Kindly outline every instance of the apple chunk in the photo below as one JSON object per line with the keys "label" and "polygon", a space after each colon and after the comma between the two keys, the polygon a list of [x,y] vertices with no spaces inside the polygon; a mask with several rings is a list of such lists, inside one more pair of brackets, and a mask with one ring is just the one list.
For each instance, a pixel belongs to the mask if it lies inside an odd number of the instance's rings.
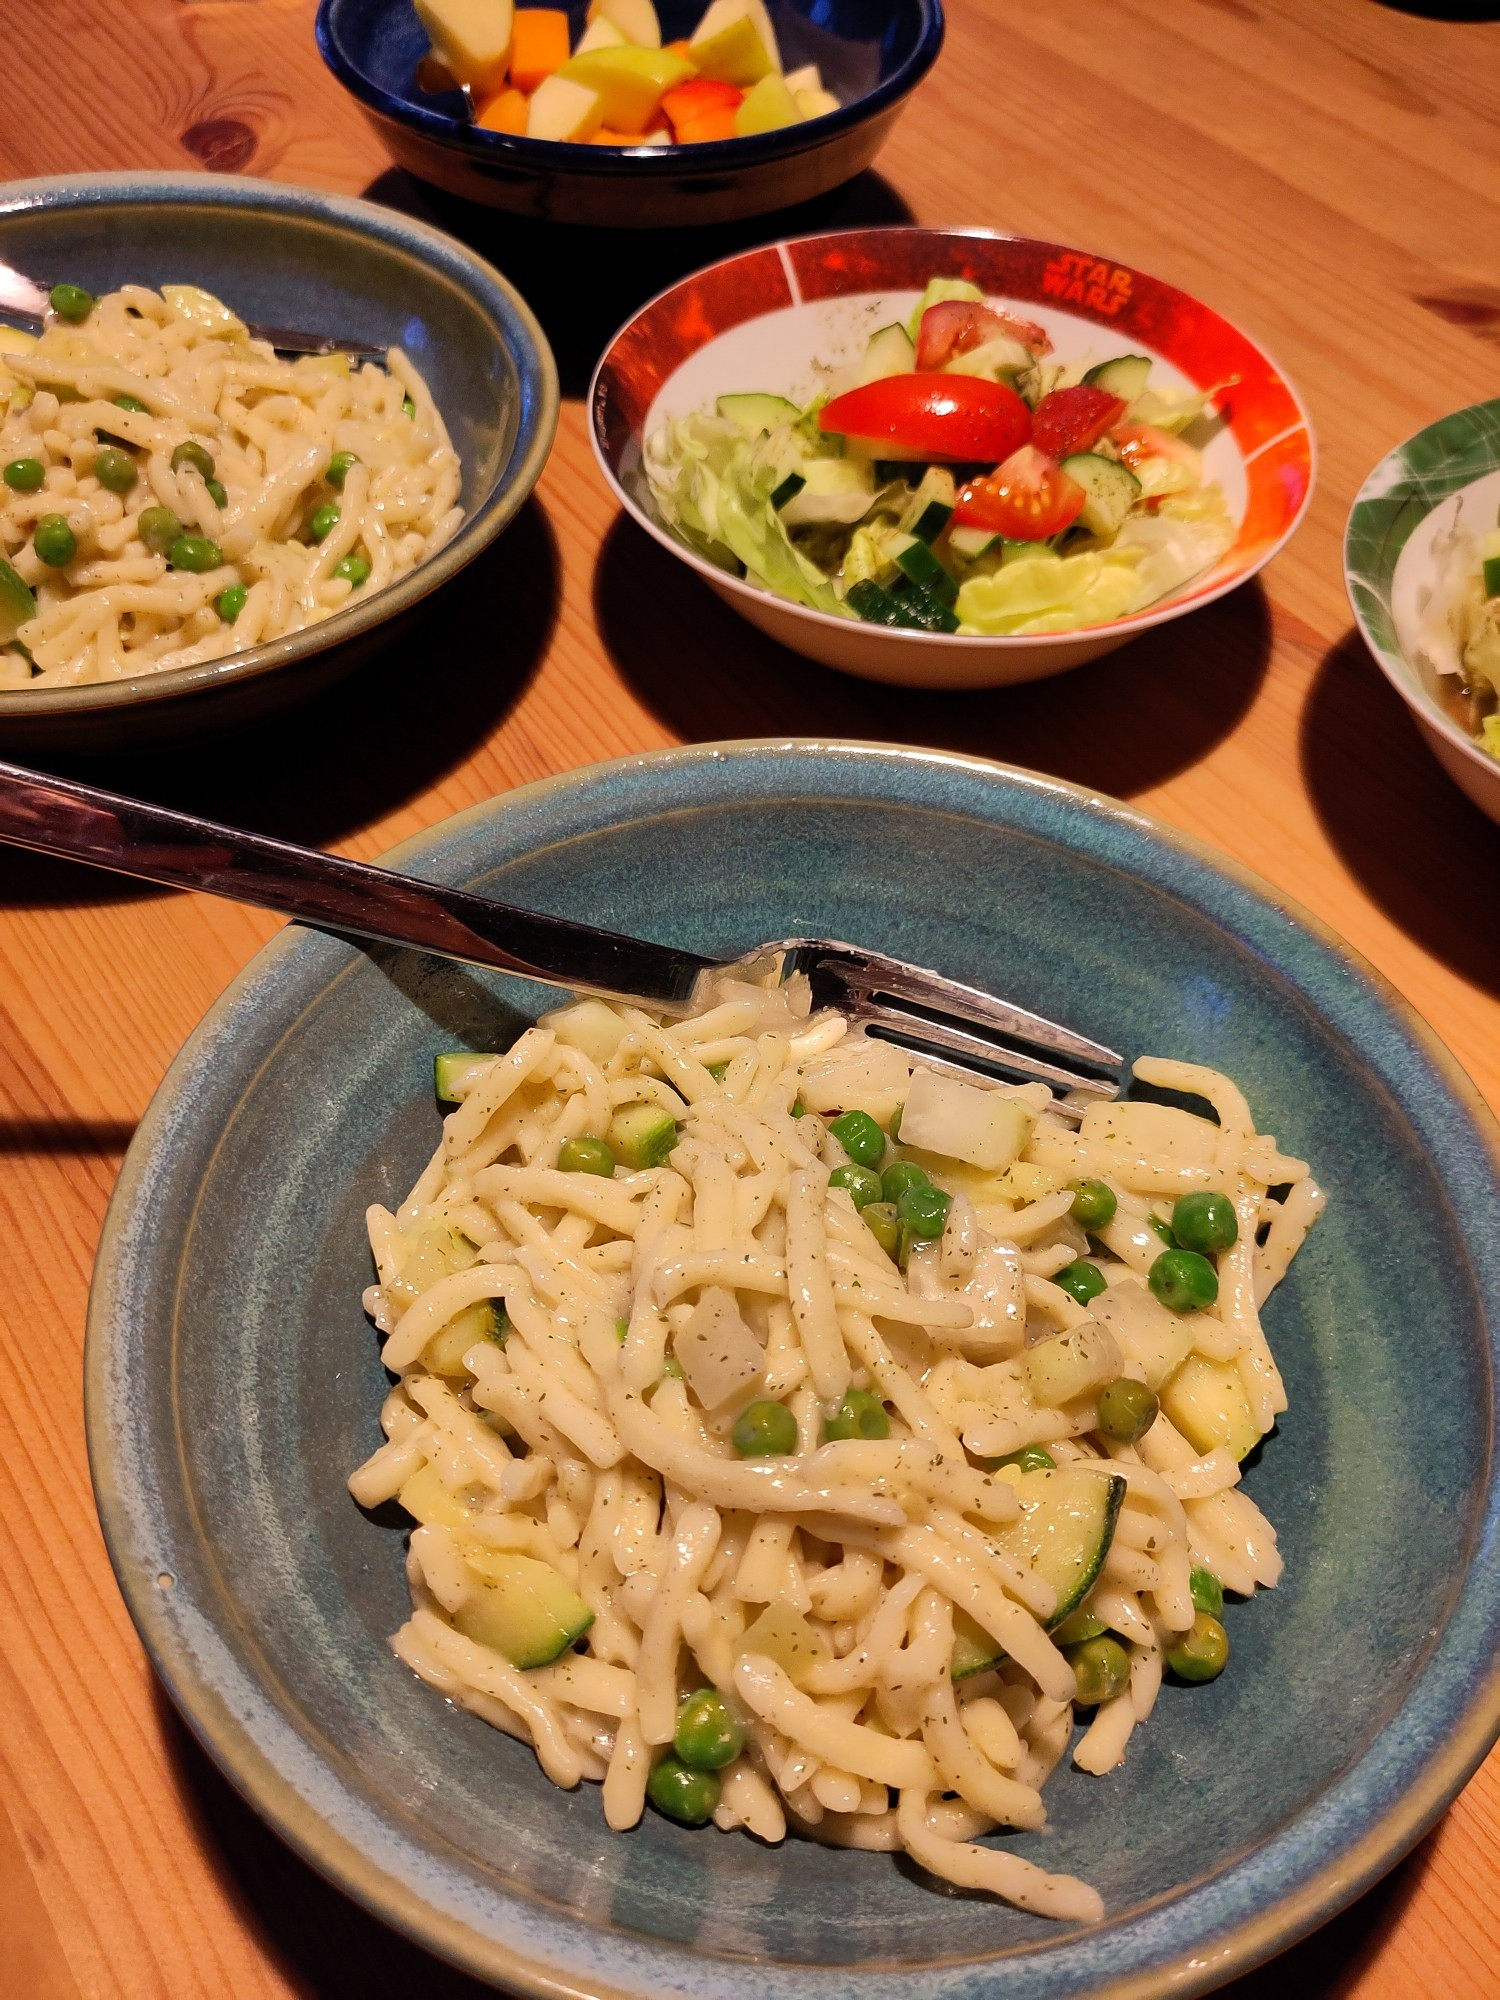
{"label": "apple chunk", "polygon": [[599,93],[556,72],[543,80],[531,98],[528,115],[527,135],[557,141],[586,141],[603,122]]}
{"label": "apple chunk", "polygon": [[481,94],[498,90],[504,80],[513,34],[513,0],[414,0],[415,10],[437,56],[458,82]]}
{"label": "apple chunk", "polygon": [[774,31],[762,0],[712,0],[690,43],[691,59],[701,75],[748,90],[764,76],[780,73],[781,65]]}

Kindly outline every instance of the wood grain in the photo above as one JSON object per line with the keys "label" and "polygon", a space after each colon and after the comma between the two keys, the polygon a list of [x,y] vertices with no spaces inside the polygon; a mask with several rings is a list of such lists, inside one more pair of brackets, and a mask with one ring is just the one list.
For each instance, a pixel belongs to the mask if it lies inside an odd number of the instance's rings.
{"label": "wood grain", "polygon": [[[479,798],[553,771],[671,741],[812,731],[951,746],[1049,770],[1139,802],[1283,884],[1366,953],[1423,1013],[1500,1107],[1500,934],[1491,915],[1500,839],[1442,776],[1352,633],[1338,560],[1344,518],[1358,481],[1393,442],[1444,411],[1495,392],[1500,316],[1500,25],[1433,20],[1361,0],[953,1],[947,50],[871,176],[808,213],[710,235],[594,240],[560,255],[558,237],[460,208],[393,173],[378,141],[320,67],[309,0],[54,0],[7,9],[0,79],[0,172],[13,177],[128,165],[259,173],[411,205],[473,241],[523,286],[549,326],[571,396],[539,493],[495,551],[434,611],[427,656],[447,661],[440,706],[392,662],[367,672],[358,714],[336,696],[283,733],[104,771],[119,787],[365,857]],[[1110,252],[1203,296],[1266,342],[1309,399],[1322,448],[1320,485],[1307,525],[1259,584],[1078,674],[999,695],[921,697],[824,675],[760,639],[617,517],[591,462],[578,394],[600,342],[641,297],[736,243],[837,217],[1008,227]],[[274,927],[267,917],[189,895],[166,896],[14,854],[0,856],[0,1864],[0,1992],[25,2000],[478,1996],[480,1990],[388,1934],[311,1875],[257,1823],[192,1745],[153,1681],[115,1590],[92,1510],[81,1423],[81,1343],[90,1260],[122,1147],[167,1063],[199,1015]],[[1314,1937],[1233,1989],[1237,2000],[1500,1995],[1500,1760],[1492,1759],[1427,1840],[1388,1880]],[[48,80],[66,75],[70,110],[61,115]],[[520,607],[497,640],[490,606]]]}

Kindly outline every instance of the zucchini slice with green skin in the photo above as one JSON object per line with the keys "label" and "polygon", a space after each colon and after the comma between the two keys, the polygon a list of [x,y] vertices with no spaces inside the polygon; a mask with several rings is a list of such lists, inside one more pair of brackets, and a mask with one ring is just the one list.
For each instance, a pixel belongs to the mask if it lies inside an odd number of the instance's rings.
{"label": "zucchini slice with green skin", "polygon": [[1094,1583],[1108,1553],[1126,1489],[1125,1479],[1078,1462],[1020,1475],[1017,1485],[1021,1518],[994,1532],[992,1540],[1024,1568],[1054,1587],[1058,1601],[1048,1629],[1058,1626],[1078,1606]]}
{"label": "zucchini slice with green skin", "polygon": [[1152,364],[1147,357],[1132,354],[1114,357],[1087,370],[1082,380],[1121,398],[1129,405],[1145,389]]}
{"label": "zucchini slice with green skin", "polygon": [[498,1059],[494,1053],[440,1052],[434,1059],[434,1092],[441,1102],[459,1103],[470,1089],[480,1069]]}
{"label": "zucchini slice with green skin", "polygon": [[716,401],[717,414],[736,424],[747,438],[753,438],[784,425],[799,423],[803,413],[800,408],[782,397],[764,392],[742,392],[721,394]]}
{"label": "zucchini slice with green skin", "polygon": [[34,594],[11,564],[0,558],[0,645],[6,645],[13,641],[18,630],[36,615],[36,600]]}
{"label": "zucchini slice with green skin", "polygon": [[592,1625],[594,1614],[554,1568],[541,1561],[512,1551],[476,1551],[465,1559],[484,1581],[453,1616],[453,1624],[465,1637],[493,1649],[521,1670],[543,1667],[556,1659]]}
{"label": "zucchini slice with green skin", "polygon": [[1091,452],[1074,454],[1062,460],[1060,468],[1085,491],[1085,501],[1078,517],[1079,523],[1091,533],[1102,538],[1113,536],[1123,524],[1142,489],[1140,481],[1130,469],[1119,461]]}
{"label": "zucchini slice with green skin", "polygon": [[922,539],[915,539],[900,551],[896,558],[897,565],[911,582],[922,587],[945,604],[950,604],[957,598],[958,584]]}
{"label": "zucchini slice with green skin", "polygon": [[616,1111],[611,1121],[606,1137],[618,1160],[633,1171],[662,1165],[678,1141],[678,1127],[668,1112],[656,1104],[634,1104]]}
{"label": "zucchini slice with green skin", "polygon": [[1005,1656],[1002,1648],[967,1612],[955,1606],[954,1613],[954,1640],[951,1658],[951,1677],[956,1681],[984,1672],[997,1665]]}

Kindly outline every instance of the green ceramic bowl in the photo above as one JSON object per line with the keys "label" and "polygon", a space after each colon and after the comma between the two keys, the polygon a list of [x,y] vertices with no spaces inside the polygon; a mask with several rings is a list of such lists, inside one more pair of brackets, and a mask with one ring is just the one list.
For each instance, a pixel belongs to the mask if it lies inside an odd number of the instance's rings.
{"label": "green ceramic bowl", "polygon": [[1479,747],[1443,702],[1439,675],[1424,655],[1420,628],[1427,593],[1442,589],[1436,547],[1459,519],[1473,533],[1493,528],[1500,513],[1500,402],[1500,398],[1451,413],[1414,435],[1387,455],[1364,482],[1351,510],[1345,538],[1345,582],[1358,625],[1381,670],[1411,710],[1419,730],[1445,770],[1490,818],[1500,823],[1500,764]]}
{"label": "green ceramic bowl", "polygon": [[1500,1715],[1494,1360],[1500,1313],[1500,1134],[1451,1059],[1371,970],[1271,890],[1134,810],[1056,781],[950,755],[848,744],[775,743],[671,751],[572,773],[503,797],[427,832],[391,858],[416,873],[725,956],[769,938],[811,931],[879,946],[1004,993],[1131,1053],[1155,1051],[1219,1063],[1244,1084],[1264,1129],[1316,1163],[1330,1209],[1266,1314],[1292,1401],[1245,1480],[1277,1526],[1288,1568],[1281,1588],[1230,1610],[1231,1668],[1207,1688],[1168,1687],[1121,1771],[1101,1781],[1063,1767],[1047,1788],[1050,1830],[1013,1838],[1017,1851],[1095,1882],[1110,1914],[1097,1929],[1060,1925],[937,1886],[893,1858],[681,1829],[652,1813],[628,1836],[606,1830],[596,1787],[556,1791],[525,1748],[448,1705],[395,1661],[386,1639],[407,1612],[401,1521],[360,1513],[343,1482],[373,1445],[386,1378],[359,1297],[370,1277],[362,1211],[403,1197],[440,1133],[430,1062],[439,1049],[500,1045],[554,997],[539,988],[289,928],[261,953],[195,1032],[153,1102],[125,1164],[99,1251],[87,1349],[87,1421],[100,1513],[126,1600],[173,1699],[234,1783],[309,1862],[398,1928],[499,1986],[552,2000],[1053,2000],[1198,1994],[1273,1953],[1361,1892],[1418,1838],[1484,1755]]}
{"label": "green ceramic bowl", "polygon": [[287,709],[349,673],[407,628],[424,600],[475,558],[509,523],[536,482],[551,446],[558,413],[558,378],[548,342],[524,301],[490,265],[444,234],[387,208],[291,185],[221,175],[132,172],[12,183],[0,188],[0,260],[48,284],[64,277],[100,293],[127,283],[195,282],[220,296],[250,321],[404,347],[429,383],[462,461],[465,521],[454,539],[414,572],[304,631],[195,667],[93,686],[0,692],[0,747],[18,756],[54,751],[108,754],[229,732]]}

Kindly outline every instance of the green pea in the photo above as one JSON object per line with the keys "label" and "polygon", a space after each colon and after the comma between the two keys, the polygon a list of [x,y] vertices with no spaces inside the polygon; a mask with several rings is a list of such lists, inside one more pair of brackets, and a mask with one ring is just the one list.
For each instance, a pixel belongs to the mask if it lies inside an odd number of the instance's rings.
{"label": "green pea", "polygon": [[1223,1671],[1229,1656],[1229,1642],[1226,1630],[1217,1618],[1200,1610],[1195,1617],[1193,1627],[1166,1650],[1166,1665],[1183,1680],[1200,1684],[1214,1679]]}
{"label": "green pea", "polygon": [[990,1469],[995,1470],[1007,1465],[1016,1466],[1022,1473],[1055,1469],[1056,1461],[1043,1447],[1031,1445],[1001,1456],[992,1462]]}
{"label": "green pea", "polygon": [[147,413],[147,406],[137,398],[128,394],[121,394],[112,399],[114,406],[128,412],[143,414]]}
{"label": "green pea", "polygon": [[934,1240],[943,1234],[951,1204],[951,1196],[930,1184],[908,1185],[901,1193],[896,1204],[898,1218],[912,1237],[922,1240]]}
{"label": "green pea", "polygon": [[1190,1575],[1190,1594],[1196,1611],[1205,1613],[1217,1619],[1221,1616],[1224,1604],[1223,1587],[1216,1574],[1207,1568],[1194,1567]]}
{"label": "green pea", "polygon": [[228,497],[226,489],[217,478],[208,478],[205,483],[207,491],[215,506],[222,510],[228,506]]}
{"label": "green pea", "polygon": [[652,1804],[667,1817],[685,1826],[696,1827],[706,1824],[712,1817],[719,1800],[720,1784],[715,1772],[693,1770],[677,1756],[669,1753],[654,1766],[647,1783],[647,1794]]}
{"label": "green pea", "polygon": [[931,1186],[930,1178],[922,1167],[910,1160],[897,1160],[886,1168],[882,1175],[882,1190],[884,1201],[894,1204],[898,1202],[903,1192],[910,1187]]}
{"label": "green pea", "polygon": [[196,441],[189,439],[178,444],[171,453],[170,464],[174,474],[189,465],[198,471],[205,481],[213,477],[216,468],[214,459],[205,447]]}
{"label": "green pea", "polygon": [[1098,1430],[1115,1441],[1134,1444],[1151,1428],[1159,1412],[1158,1398],[1146,1384],[1121,1376],[1106,1386],[1098,1398]]}
{"label": "green pea", "polygon": [[798,1439],[797,1422],[791,1411],[782,1404],[768,1399],[760,1399],[750,1404],[735,1421],[731,1435],[735,1448],[742,1457],[751,1457],[788,1454],[795,1451]]}
{"label": "green pea", "polygon": [[663,1379],[676,1380],[684,1380],[684,1372],[680,1362],[674,1353],[669,1353],[664,1361],[663,1372]]}
{"label": "green pea", "polygon": [[216,611],[223,622],[233,625],[244,606],[248,595],[248,587],[243,584],[235,584],[228,587],[218,595],[214,601]]}
{"label": "green pea", "polygon": [[60,283],[52,288],[49,294],[49,303],[59,317],[71,323],[78,324],[87,319],[97,303],[95,296],[83,288],[69,283]]}
{"label": "green pea", "polygon": [[629,1335],[630,1323],[628,1318],[617,1318],[614,1323],[617,1340],[623,1345]]}
{"label": "green pea", "polygon": [[1105,1277],[1097,1265],[1087,1259],[1078,1259],[1070,1263],[1054,1274],[1053,1281],[1081,1304],[1086,1304],[1106,1289]]}
{"label": "green pea", "polygon": [[53,513],[42,516],[38,521],[34,532],[33,543],[37,557],[49,567],[64,568],[73,561],[77,552],[77,539],[63,514]]}
{"label": "green pea", "polygon": [[1145,1219],[1148,1226],[1168,1248],[1178,1247],[1171,1226],[1161,1218],[1150,1213]]}
{"label": "green pea", "polygon": [[1080,1606],[1050,1631],[1049,1635],[1055,1645],[1066,1647],[1079,1645],[1104,1635],[1108,1629],[1106,1623],[1096,1613]]}
{"label": "green pea", "polygon": [[706,1066],[708,1073],[717,1081],[722,1082],[729,1066],[728,1060],[707,1064]]}
{"label": "green pea", "polygon": [[1095,1232],[1108,1225],[1116,1213],[1117,1201],[1115,1194],[1104,1181],[1086,1177],[1072,1184],[1075,1190],[1070,1212],[1072,1216],[1086,1231]]}
{"label": "green pea", "polygon": [[172,543],[168,551],[168,562],[174,569],[194,573],[203,573],[222,566],[224,558],[217,544],[206,537],[181,533]]}
{"label": "green pea", "polygon": [[2,476],[7,487],[14,491],[24,493],[34,492],[42,486],[45,476],[45,468],[41,461],[34,458],[23,457],[11,461],[4,466]]}
{"label": "green pea", "polygon": [[830,1175],[830,1186],[847,1191],[857,1210],[862,1210],[870,1204],[881,1199],[882,1189],[880,1177],[868,1168],[851,1163],[834,1169]]}
{"label": "green pea", "polygon": [[896,1141],[899,1137],[904,1111],[904,1105],[900,1105],[896,1109],[889,1122],[889,1136],[892,1142]]}
{"label": "green pea", "polygon": [[852,1439],[875,1441],[888,1439],[890,1429],[889,1420],[883,1401],[871,1391],[851,1388],[844,1396],[835,1412],[824,1421],[823,1434],[825,1441]]}
{"label": "green pea", "polygon": [[139,475],[136,463],[124,449],[106,448],[97,453],[93,463],[93,473],[104,488],[117,494],[127,493],[136,485]]}
{"label": "green pea", "polygon": [[1238,1238],[1238,1221],[1233,1203],[1224,1193],[1212,1191],[1196,1191],[1178,1199],[1173,1206],[1172,1232],[1183,1248],[1206,1255],[1217,1254],[1231,1247]]}
{"label": "green pea", "polygon": [[829,1129],[854,1164],[873,1169],[878,1166],[885,1152],[886,1137],[874,1118],[865,1111],[856,1109],[844,1112],[831,1121]]}
{"label": "green pea", "polygon": [[1121,1694],[1130,1682],[1130,1659],[1117,1639],[1107,1636],[1096,1636],[1070,1649],[1067,1655],[1074,1670],[1076,1690],[1075,1699],[1080,1706],[1096,1706]]}
{"label": "green pea", "polygon": [[1212,1265],[1198,1253],[1183,1249],[1167,1249],[1155,1259],[1148,1274],[1148,1285],[1155,1297],[1171,1310],[1182,1313],[1201,1310],[1215,1303],[1219,1288],[1217,1276]]}
{"label": "green pea", "polygon": [[680,1707],[673,1746],[680,1762],[697,1771],[716,1771],[732,1763],[745,1746],[745,1728],[716,1688],[705,1686],[688,1696]]}
{"label": "green pea", "polygon": [[410,419],[414,419],[416,415],[416,404],[410,396],[406,396],[403,400],[402,407],[403,414]]}
{"label": "green pea", "polygon": [[308,521],[308,533],[313,543],[321,543],[330,534],[341,518],[341,510],[335,503],[325,502],[314,510]]}
{"label": "green pea", "polygon": [[333,453],[325,474],[326,483],[342,491],[349,469],[360,461],[354,452],[344,450]]}
{"label": "green pea", "polygon": [[615,1167],[615,1157],[612,1149],[605,1140],[592,1137],[573,1137],[564,1142],[559,1151],[557,1164],[560,1171],[592,1174],[603,1177],[611,1177]]}
{"label": "green pea", "polygon": [[882,1250],[895,1259],[899,1251],[901,1228],[894,1203],[886,1201],[872,1202],[866,1204],[861,1211],[862,1218]]}
{"label": "green pea", "polygon": [[795,1119],[800,1119],[806,1115],[807,1108],[799,1097],[792,1105],[790,1109],[790,1116]]}
{"label": "green pea", "polygon": [[142,510],[137,522],[137,533],[150,552],[165,555],[183,533],[183,525],[178,516],[168,508],[158,506]]}
{"label": "green pea", "polygon": [[368,579],[371,573],[371,565],[368,559],[361,555],[351,552],[340,560],[333,568],[333,576],[346,579],[356,588],[362,586]]}

